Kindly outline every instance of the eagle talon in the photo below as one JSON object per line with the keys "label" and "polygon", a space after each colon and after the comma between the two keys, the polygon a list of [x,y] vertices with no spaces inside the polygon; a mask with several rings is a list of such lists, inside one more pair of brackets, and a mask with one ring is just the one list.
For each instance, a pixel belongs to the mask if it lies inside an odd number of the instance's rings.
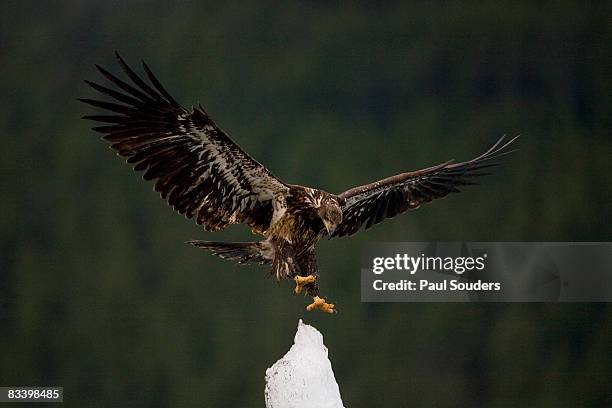
{"label": "eagle talon", "polygon": [[300,294],[304,286],[314,283],[316,281],[316,277],[313,275],[309,275],[305,277],[299,276],[297,276],[293,279],[295,280],[296,286],[294,290],[295,294]]}
{"label": "eagle talon", "polygon": [[307,311],[312,311],[316,309],[319,309],[324,312],[332,314],[337,312],[334,308],[334,304],[330,304],[325,301],[325,299],[318,297],[320,296],[315,296],[313,299],[313,303],[309,304],[306,308]]}

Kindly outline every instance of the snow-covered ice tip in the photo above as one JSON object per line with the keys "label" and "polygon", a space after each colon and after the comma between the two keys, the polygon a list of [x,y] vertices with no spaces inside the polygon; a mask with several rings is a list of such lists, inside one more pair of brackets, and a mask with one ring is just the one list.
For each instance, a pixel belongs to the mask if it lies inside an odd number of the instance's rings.
{"label": "snow-covered ice tip", "polygon": [[323,336],[317,329],[304,323],[300,318],[293,345],[289,351],[266,371],[265,402],[267,408],[344,408],[328,355],[328,349],[323,343]]}

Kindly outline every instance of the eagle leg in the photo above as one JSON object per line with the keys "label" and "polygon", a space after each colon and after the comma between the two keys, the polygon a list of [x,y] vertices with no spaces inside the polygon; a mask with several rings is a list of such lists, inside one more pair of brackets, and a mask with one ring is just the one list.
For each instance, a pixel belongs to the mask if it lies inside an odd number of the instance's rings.
{"label": "eagle leg", "polygon": [[312,284],[316,281],[316,275],[300,276],[299,275],[294,277],[294,279],[296,284],[295,291],[294,289],[295,294],[300,294],[302,291],[303,287],[307,285]]}
{"label": "eagle leg", "polygon": [[313,298],[313,303],[309,304],[306,308],[307,311],[312,311],[316,309],[318,309],[326,313],[332,314],[337,312],[334,308],[334,304],[330,304],[325,301],[325,299],[318,297],[320,296],[316,296],[314,297]]}

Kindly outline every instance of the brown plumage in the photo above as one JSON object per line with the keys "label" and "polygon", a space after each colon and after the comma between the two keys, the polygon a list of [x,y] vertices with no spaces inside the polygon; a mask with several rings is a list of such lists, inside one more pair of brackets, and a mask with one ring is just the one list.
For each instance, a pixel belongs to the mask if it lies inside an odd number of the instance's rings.
{"label": "brown plumage", "polygon": [[[202,241],[190,241],[193,245],[207,249],[217,256],[243,263],[272,264],[272,274],[279,280],[301,276],[318,276],[315,257],[315,244],[325,235],[332,237],[351,236],[365,224],[366,228],[433,200],[458,191],[459,186],[474,184],[473,177],[484,175],[483,170],[494,165],[491,160],[507,153],[507,148],[516,138],[504,142],[503,136],[485,153],[472,160],[460,163],[448,162],[422,170],[397,175],[335,195],[316,189],[285,183],[274,176],[263,166],[245,152],[212,121],[202,106],[187,110],[176,102],[143,62],[143,67],[150,83],[145,82],[117,55],[117,60],[131,84],[97,66],[100,73],[118,89],[86,81],[93,89],[115,100],[111,102],[88,99],[79,100],[112,113],[104,115],[88,115],[83,118],[105,123],[92,129],[104,134],[104,139],[138,171],[144,171],[143,179],[155,181],[154,189],[179,213],[193,219],[209,231],[219,230],[233,224],[246,223],[254,233],[264,237],[263,241],[248,243],[226,243]],[[326,311],[333,311],[333,305],[328,305],[318,298],[319,290],[316,280],[303,285],[319,307]]]}

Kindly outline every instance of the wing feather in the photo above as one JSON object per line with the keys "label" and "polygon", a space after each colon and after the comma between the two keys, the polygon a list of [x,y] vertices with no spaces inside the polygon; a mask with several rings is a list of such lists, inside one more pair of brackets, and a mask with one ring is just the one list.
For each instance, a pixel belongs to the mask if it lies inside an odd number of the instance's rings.
{"label": "wing feather", "polygon": [[418,171],[399,174],[373,183],[353,188],[338,195],[342,201],[343,222],[337,227],[333,236],[340,237],[354,235],[363,225],[367,229],[387,218],[391,218],[410,209],[418,208],[422,204],[452,193],[460,192],[459,187],[477,184],[473,178],[490,174],[484,170],[496,165],[492,160],[513,152],[506,149],[519,137],[517,136],[507,141],[502,137],[490,148],[483,154],[469,161],[458,163],[450,161]]}
{"label": "wing feather", "polygon": [[96,65],[99,71],[116,89],[89,81],[84,81],[104,96],[110,97],[114,101],[104,101],[92,99],[79,99],[86,103],[113,113],[101,115],[87,115],[82,118],[105,124],[92,129],[104,134],[104,138],[111,143],[112,148],[138,171],[144,171],[143,179],[155,181],[154,189],[178,212],[189,218],[193,218],[207,230],[217,230],[234,223],[244,222],[257,232],[263,232],[269,228],[273,212],[272,199],[288,191],[287,185],[275,177],[263,166],[247,154],[224,132],[213,122],[202,107],[186,110],[169,94],[145,63],[142,64],[150,85],[132,70],[117,53],[117,61],[132,84],[120,79],[103,68]]}

